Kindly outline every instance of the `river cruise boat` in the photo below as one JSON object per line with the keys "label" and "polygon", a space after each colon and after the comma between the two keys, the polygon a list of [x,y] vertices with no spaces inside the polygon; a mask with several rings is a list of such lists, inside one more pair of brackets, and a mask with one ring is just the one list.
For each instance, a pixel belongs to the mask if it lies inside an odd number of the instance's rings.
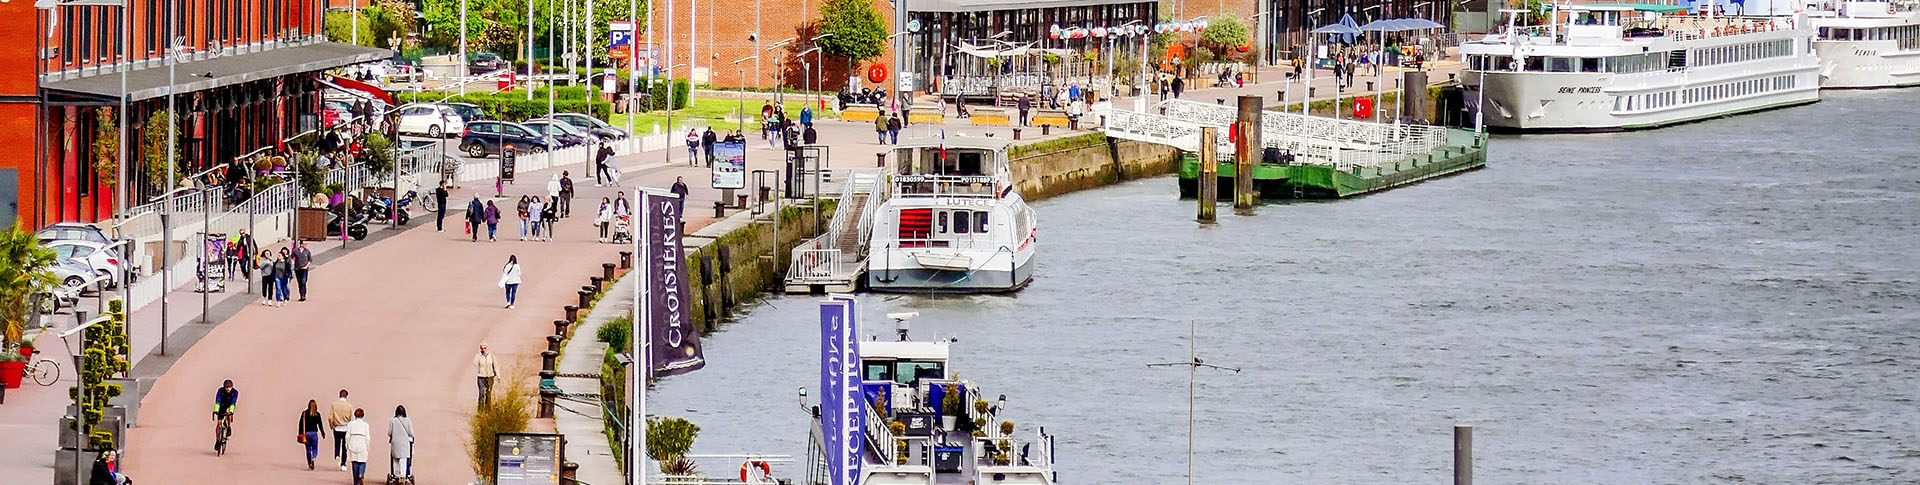
{"label": "river cruise boat", "polygon": [[1565,19],[1542,26],[1515,27],[1511,19],[1505,32],[1462,44],[1460,50],[1468,66],[1461,83],[1469,90],[1464,99],[1479,108],[1488,128],[1503,131],[1611,131],[1655,127],[1818,101],[1820,64],[1811,46],[1815,31],[1808,19],[1788,17],[1730,17],[1687,15],[1685,6],[1652,4],[1559,5],[1550,18]]}
{"label": "river cruise boat", "polygon": [[948,292],[969,293],[1002,292],[1018,290],[1030,282],[1038,223],[1033,212],[1013,186],[1008,156],[1011,141],[995,137],[945,136],[907,141],[893,151],[893,164],[888,173],[889,194],[872,218],[866,273],[867,288],[883,292]]}
{"label": "river cruise boat", "polygon": [[838,435],[853,438],[837,457],[828,458],[829,434],[844,424],[820,419],[833,408],[826,406],[815,414],[809,448],[806,485],[840,484],[827,475],[838,466],[855,477],[860,485],[1051,485],[1055,483],[1054,438],[1042,427],[1005,420],[1006,395],[991,396],[971,381],[958,379],[948,365],[949,341],[858,341],[860,392],[864,404],[844,423],[857,423],[861,433]]}
{"label": "river cruise boat", "polygon": [[1819,33],[1813,44],[1821,62],[1822,87],[1858,89],[1913,86],[1920,85],[1920,2],[1857,1],[1829,2],[1811,3],[1810,20]]}

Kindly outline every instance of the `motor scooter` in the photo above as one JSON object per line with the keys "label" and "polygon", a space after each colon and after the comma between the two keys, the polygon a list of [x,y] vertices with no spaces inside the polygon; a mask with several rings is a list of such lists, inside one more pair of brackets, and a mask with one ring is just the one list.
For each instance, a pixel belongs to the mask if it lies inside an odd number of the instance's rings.
{"label": "motor scooter", "polygon": [[327,234],[331,236],[341,234],[341,227],[343,219],[340,213],[342,209],[357,204],[359,208],[353,211],[353,216],[350,220],[346,220],[346,234],[356,240],[364,240],[368,234],[367,223],[371,218],[370,204],[359,204],[350,197],[347,202],[329,209],[329,220],[327,224]]}

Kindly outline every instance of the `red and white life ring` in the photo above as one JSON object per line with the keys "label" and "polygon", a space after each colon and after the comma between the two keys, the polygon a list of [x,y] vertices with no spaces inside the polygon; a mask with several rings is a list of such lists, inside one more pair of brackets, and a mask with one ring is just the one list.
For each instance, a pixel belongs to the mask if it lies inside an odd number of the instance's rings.
{"label": "red and white life ring", "polygon": [[740,471],[740,478],[743,482],[752,483],[773,483],[770,465],[767,462],[755,460],[748,460],[742,464]]}
{"label": "red and white life ring", "polygon": [[874,64],[869,67],[867,77],[870,82],[877,83],[885,82],[888,73],[886,66],[879,64]]}

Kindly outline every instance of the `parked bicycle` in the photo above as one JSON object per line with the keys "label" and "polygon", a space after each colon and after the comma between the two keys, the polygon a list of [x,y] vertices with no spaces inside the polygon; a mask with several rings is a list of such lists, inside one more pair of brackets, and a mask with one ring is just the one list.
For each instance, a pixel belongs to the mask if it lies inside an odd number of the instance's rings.
{"label": "parked bicycle", "polygon": [[43,358],[33,359],[32,356],[38,356],[41,352],[36,349],[29,358],[29,362],[24,368],[23,374],[41,386],[50,386],[59,380],[61,371],[57,362],[49,358]]}

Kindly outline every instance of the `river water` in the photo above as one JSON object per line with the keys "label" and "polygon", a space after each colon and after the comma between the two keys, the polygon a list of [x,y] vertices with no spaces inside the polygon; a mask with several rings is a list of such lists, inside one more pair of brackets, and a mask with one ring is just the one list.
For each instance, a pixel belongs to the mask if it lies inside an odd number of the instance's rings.
{"label": "river water", "polygon": [[[1187,371],[1144,365],[1186,358],[1190,322],[1198,324],[1198,352],[1205,361],[1244,370],[1199,372],[1196,474],[1199,483],[1451,483],[1451,425],[1475,425],[1476,476],[1485,483],[1920,483],[1920,299],[1920,115],[1920,90],[1825,93],[1821,103],[1646,132],[1497,138],[1486,169],[1353,200],[1264,205],[1248,218],[1223,207],[1218,225],[1196,225],[1193,201],[1178,201],[1173,178],[1157,178],[1072,194],[1036,204],[1042,227],[1035,282],[1017,295],[956,297],[864,295],[864,334],[892,334],[885,312],[918,311],[917,337],[956,336],[952,368],[1006,399],[1023,435],[1039,423],[1058,436],[1059,474],[1064,484],[1170,484],[1185,480]],[[695,453],[804,453],[808,424],[794,391],[817,386],[817,309],[811,297],[779,297],[762,302],[705,338],[707,369],[658,383],[651,411],[688,417],[703,427]]]}

